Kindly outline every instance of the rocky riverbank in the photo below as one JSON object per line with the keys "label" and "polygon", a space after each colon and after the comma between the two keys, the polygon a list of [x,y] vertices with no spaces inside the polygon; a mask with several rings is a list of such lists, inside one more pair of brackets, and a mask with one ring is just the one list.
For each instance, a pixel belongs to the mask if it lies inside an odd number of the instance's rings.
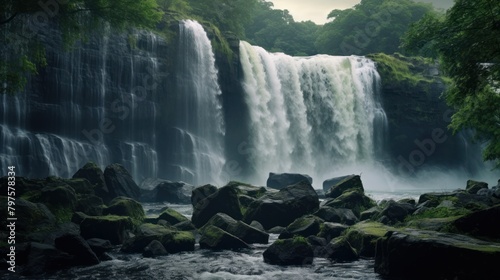
{"label": "rocky riverbank", "polygon": [[[360,175],[349,175],[325,181],[321,191],[312,189],[312,177],[299,174],[270,174],[267,187],[259,187],[233,181],[220,188],[209,185],[195,187],[184,183],[149,179],[138,186],[124,167],[115,163],[104,170],[89,162],[69,179],[50,177],[43,179],[16,178],[15,274],[48,278],[55,273],[73,267],[90,266],[109,261],[113,258],[108,252],[115,249],[127,254],[141,254],[145,258],[153,258],[197,250],[251,250],[265,246],[261,261],[276,266],[307,265],[324,259],[337,263],[347,263],[366,258],[374,259],[376,272],[383,276],[405,279],[489,279],[495,272],[495,264],[500,261],[500,232],[495,225],[500,216],[500,186],[489,188],[487,183],[468,181],[465,189],[452,192],[422,194],[418,201],[411,199],[377,202],[366,196]],[[7,258],[13,244],[8,244],[7,219],[7,198],[0,195],[0,207],[2,272],[10,266]],[[166,208],[154,214],[146,214],[141,203],[150,201],[192,204],[193,216],[187,217],[171,208]],[[0,178],[0,186],[7,188],[7,178]],[[270,239],[270,234],[279,234],[278,240]]]}

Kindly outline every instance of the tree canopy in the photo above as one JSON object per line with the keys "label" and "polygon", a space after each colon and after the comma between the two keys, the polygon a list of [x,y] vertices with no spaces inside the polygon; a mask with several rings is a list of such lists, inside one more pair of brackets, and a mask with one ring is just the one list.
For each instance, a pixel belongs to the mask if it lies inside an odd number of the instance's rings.
{"label": "tree canopy", "polygon": [[500,5],[494,0],[477,0],[473,1],[461,0],[456,0],[455,4],[444,16],[428,15],[413,25],[403,39],[403,47],[414,53],[430,53],[439,58],[446,74],[453,80],[445,95],[447,102],[456,109],[450,126],[456,131],[465,128],[471,128],[475,130],[477,140],[485,141],[486,145],[483,155],[485,160],[496,160],[497,167],[500,167],[500,49]]}
{"label": "tree canopy", "polygon": [[433,11],[432,5],[427,3],[417,3],[410,0],[362,0],[359,4],[350,9],[342,10],[333,10],[328,16],[332,21],[324,25],[319,32],[316,42],[317,49],[322,53],[338,55],[362,55],[381,52],[390,54],[398,51],[401,36],[406,32],[410,24],[419,20],[427,13]]}
{"label": "tree canopy", "polygon": [[262,47],[273,52],[283,52],[292,55],[313,55],[318,53],[314,44],[317,32],[320,27],[311,21],[300,22],[296,22],[288,10],[273,9],[273,3],[261,0],[258,3],[249,23],[245,25],[245,39],[251,43]]}

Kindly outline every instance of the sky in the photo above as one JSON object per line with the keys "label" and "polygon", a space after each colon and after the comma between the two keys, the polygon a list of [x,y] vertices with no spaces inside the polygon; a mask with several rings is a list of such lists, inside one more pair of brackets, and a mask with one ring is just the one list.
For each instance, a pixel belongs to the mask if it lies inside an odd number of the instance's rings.
{"label": "sky", "polygon": [[[295,21],[303,21],[310,20],[318,24],[324,24],[327,20],[327,16],[333,9],[345,9],[350,8],[359,3],[361,0],[285,0],[270,0],[274,3],[274,8],[283,10],[285,9],[289,10],[290,14],[294,17]],[[451,6],[454,0],[424,0],[421,2],[430,2],[439,8],[447,8]]]}

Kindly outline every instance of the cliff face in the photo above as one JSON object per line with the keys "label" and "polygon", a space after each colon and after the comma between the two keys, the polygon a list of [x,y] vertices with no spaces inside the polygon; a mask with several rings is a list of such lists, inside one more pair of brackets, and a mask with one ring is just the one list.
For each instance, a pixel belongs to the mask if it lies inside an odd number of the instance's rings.
{"label": "cliff face", "polygon": [[407,58],[399,55],[389,56],[379,54],[371,56],[376,62],[382,81],[383,106],[388,119],[387,160],[396,166],[400,171],[412,173],[425,168],[436,165],[446,167],[464,167],[470,170],[477,163],[479,151],[477,147],[471,148],[467,140],[466,133],[462,132],[455,135],[448,128],[453,111],[446,103],[442,95],[446,89],[446,84],[441,76],[437,65],[420,59]]}

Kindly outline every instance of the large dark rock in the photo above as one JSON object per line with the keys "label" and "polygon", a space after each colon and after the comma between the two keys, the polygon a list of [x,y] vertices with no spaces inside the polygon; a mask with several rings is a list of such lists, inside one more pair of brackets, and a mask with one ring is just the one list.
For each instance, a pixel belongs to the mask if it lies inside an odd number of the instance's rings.
{"label": "large dark rock", "polygon": [[347,240],[341,237],[339,237],[330,241],[326,247],[325,246],[324,252],[325,256],[330,259],[337,262],[350,262],[358,260],[359,258],[358,254],[354,248],[350,244]]}
{"label": "large dark rock", "polygon": [[139,228],[137,234],[132,238],[125,241],[121,249],[123,252],[132,253],[143,253],[146,247],[154,240],[158,240],[169,253],[175,253],[185,251],[194,251],[195,243],[194,235],[190,232],[183,231],[179,231],[174,228],[165,227],[160,225],[148,224],[142,224]]}
{"label": "large dark rock", "polygon": [[166,249],[164,247],[161,242],[157,240],[152,240],[144,249],[143,256],[146,257],[153,257],[167,255],[168,253]]}
{"label": "large dark rock", "polygon": [[221,188],[215,193],[201,200],[195,205],[193,210],[192,221],[195,226],[199,228],[206,224],[210,218],[219,213],[224,213],[228,215],[237,220],[242,220],[242,215],[240,205],[237,195],[236,189],[227,186]]}
{"label": "large dark rock", "polygon": [[216,250],[234,249],[238,249],[249,248],[249,245],[242,240],[235,236],[215,226],[211,225],[207,225],[203,229],[199,243],[200,243],[200,248]]}
{"label": "large dark rock", "polygon": [[54,246],[35,242],[31,242],[29,246],[28,251],[27,259],[26,263],[22,269],[22,275],[37,277],[73,266],[74,264],[74,257],[68,254],[56,249]]}
{"label": "large dark rock", "polygon": [[[15,217],[22,217],[15,221],[16,229],[16,242],[30,241],[30,236],[37,232],[42,232],[49,231],[55,228],[56,224],[56,218],[48,208],[43,203],[33,203],[18,197],[15,202]],[[0,220],[0,225],[3,231],[9,223],[6,218],[8,211],[8,197],[0,196],[0,210],[4,218]]]}
{"label": "large dark rock", "polygon": [[376,205],[374,201],[361,192],[356,190],[348,191],[343,193],[339,197],[325,201],[323,206],[327,206],[335,208],[346,208],[351,210],[355,215],[359,217],[360,213],[365,210],[370,208]]}
{"label": "large dark rock", "polygon": [[355,249],[359,256],[366,257],[374,257],[375,255],[376,246],[378,239],[382,238],[388,232],[395,229],[394,228],[386,226],[380,223],[374,222],[361,222],[349,228],[344,238]]}
{"label": "large dark rock", "polygon": [[263,227],[267,230],[277,226],[287,226],[296,219],[304,215],[312,213],[318,209],[319,205],[319,200],[316,193],[310,184],[303,182],[295,185],[286,187],[275,193],[269,193],[263,196],[249,206],[245,214],[244,219],[245,223],[250,223],[254,220],[262,224]]}
{"label": "large dark rock", "polygon": [[358,219],[354,213],[350,209],[342,208],[335,208],[327,206],[323,206],[313,214],[327,222],[340,223],[348,225],[352,225],[358,222]]}
{"label": "large dark rock", "polygon": [[74,256],[73,261],[74,265],[94,265],[100,262],[98,258],[91,248],[87,243],[80,235],[70,234],[63,234],[63,235],[55,239],[54,243],[56,248],[59,250]]}
{"label": "large dark rock", "polygon": [[66,208],[74,211],[77,201],[77,197],[75,191],[70,186],[64,185],[66,186],[50,187],[46,187],[41,190],[40,198],[39,201],[57,208]]}
{"label": "large dark rock", "polygon": [[138,202],[130,198],[126,197],[116,197],[110,202],[108,207],[103,210],[103,214],[106,215],[127,216],[139,222],[144,221],[145,215],[142,205]]}
{"label": "large dark rock", "polygon": [[359,191],[360,193],[364,193],[364,189],[359,175],[351,175],[347,176],[339,177],[327,180],[323,182],[323,189],[325,192],[325,197],[336,198],[343,194],[344,192],[352,190]]}
{"label": "large dark rock", "polygon": [[326,241],[329,242],[333,239],[338,237],[342,235],[348,228],[348,226],[342,224],[326,222],[321,225],[320,231],[317,236],[320,237],[325,238]]}
{"label": "large dark rock", "polygon": [[320,232],[320,225],[325,221],[315,216],[311,215],[307,215],[299,218],[286,227],[286,229],[280,234],[279,239],[288,239],[297,236],[307,237],[311,236],[316,235]]}
{"label": "large dark rock", "polygon": [[305,174],[289,173],[274,173],[270,172],[266,184],[267,187],[280,190],[281,189],[285,187],[293,185],[299,183],[303,181],[307,182],[312,185],[312,181],[313,181],[311,177]]}
{"label": "large dark rock", "polygon": [[375,259],[375,271],[385,276],[406,279],[492,279],[497,273],[500,260],[500,244],[485,242],[466,236],[454,234],[448,234],[430,231],[405,229],[399,232],[390,232],[383,238],[378,241]]}
{"label": "large dark rock", "polygon": [[124,235],[126,231],[132,231],[134,228],[134,224],[132,218],[123,216],[113,216],[110,215],[106,216],[88,216],[81,222],[80,227],[82,237],[86,239],[94,238],[98,238],[108,240],[115,245],[123,243],[124,239]]}
{"label": "large dark rock", "polygon": [[413,214],[413,212],[417,209],[413,205],[406,203],[401,203],[390,200],[385,207],[378,215],[380,217],[386,217],[388,222],[388,224],[395,224],[399,222],[403,222],[407,216]]}
{"label": "large dark rock", "polygon": [[275,265],[305,265],[312,264],[314,256],[314,252],[312,247],[307,241],[304,237],[296,237],[292,239],[280,239],[275,242],[269,247],[263,252],[264,262]]}
{"label": "large dark rock", "polygon": [[194,188],[194,186],[188,184],[183,182],[173,182],[165,180],[159,179],[153,179],[149,178],[142,182],[140,187],[141,189],[141,201],[148,202],[166,202],[180,204],[189,204],[191,201],[191,194]]}
{"label": "large dark rock", "polygon": [[112,164],[107,166],[104,172],[104,179],[106,184],[107,190],[103,191],[101,198],[107,203],[113,199],[119,196],[123,196],[131,198],[135,200],[139,200],[141,194],[140,189],[133,179],[129,172],[120,164]]}
{"label": "large dark rock", "polygon": [[234,220],[234,219],[227,215],[222,213],[218,213],[209,220],[205,226],[211,225],[219,228],[237,237],[243,241],[248,244],[258,243],[263,244],[267,244],[269,239],[269,234],[251,226],[241,221]]}
{"label": "large dark rock", "polygon": [[192,190],[191,199],[191,204],[194,206],[200,201],[217,192],[218,188],[215,186],[208,184],[196,188]]}
{"label": "large dark rock", "polygon": [[474,212],[466,215],[457,219],[452,222],[454,229],[461,233],[465,233],[473,236],[479,238],[495,239],[500,241],[500,229],[498,223],[500,220],[500,205],[498,205],[487,209]]}
{"label": "large dark rock", "polygon": [[482,189],[488,189],[488,184],[484,182],[480,182],[472,180],[468,180],[466,186],[466,191],[471,194],[477,194],[478,191]]}

